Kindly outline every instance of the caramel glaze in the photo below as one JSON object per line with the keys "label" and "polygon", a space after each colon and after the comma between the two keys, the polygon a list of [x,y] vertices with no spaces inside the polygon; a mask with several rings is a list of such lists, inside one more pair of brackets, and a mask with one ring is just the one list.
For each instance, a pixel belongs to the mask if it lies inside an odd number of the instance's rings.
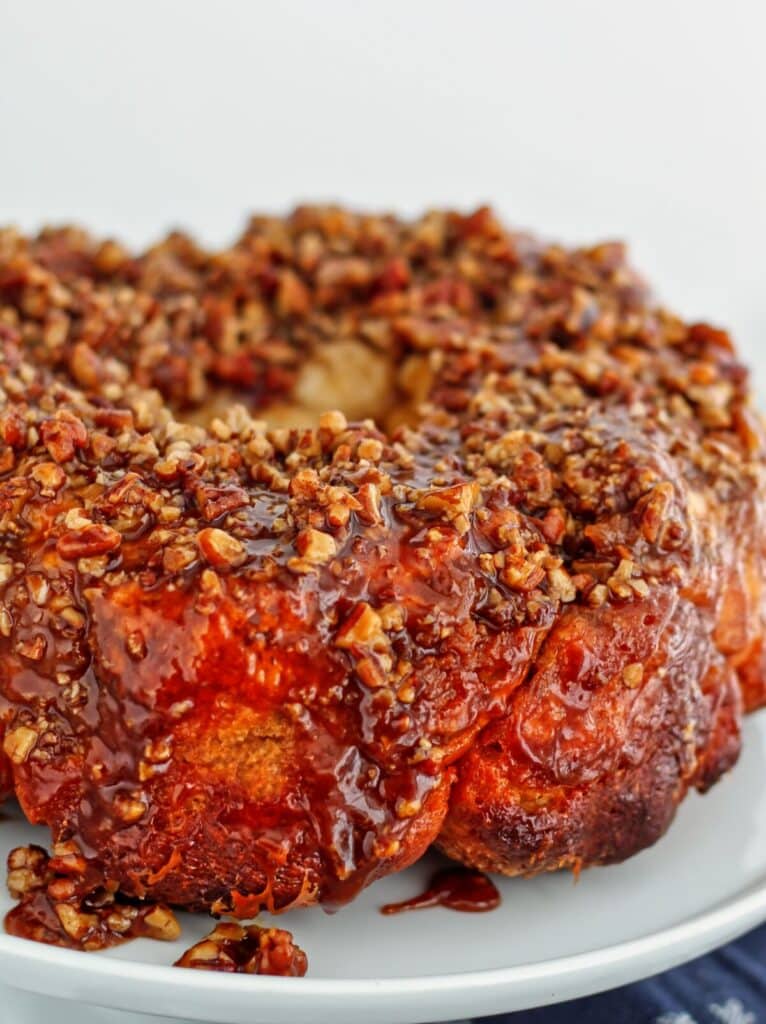
{"label": "caramel glaze", "polygon": [[426,909],[440,906],[457,911],[475,913],[486,912],[496,909],[501,903],[500,893],[489,877],[478,871],[459,867],[442,869],[434,875],[425,891],[420,895],[401,902],[387,904],[381,907],[381,914],[390,915],[412,910]]}
{"label": "caramel glaze", "polygon": [[[434,841],[466,865],[513,874],[607,862],[628,856],[660,836],[689,787],[709,787],[738,757],[741,709],[763,703],[764,432],[748,406],[748,380],[724,332],[683,322],[655,306],[616,245],[569,252],[506,232],[489,214],[432,216],[414,224],[304,209],[285,221],[256,220],[232,250],[210,255],[177,236],[139,258],[70,230],[27,241],[0,233],[0,579],[0,716],[5,729],[3,775],[31,821],[46,824],[128,895],[241,916],[318,901],[335,909],[376,878],[411,864]],[[236,380],[251,407],[289,386],[307,352],[353,333],[395,360],[403,393],[425,380],[417,424],[391,433],[328,412],[316,430],[270,430],[239,407],[206,429],[181,423],[143,385],[159,386],[170,409],[181,410]]]}

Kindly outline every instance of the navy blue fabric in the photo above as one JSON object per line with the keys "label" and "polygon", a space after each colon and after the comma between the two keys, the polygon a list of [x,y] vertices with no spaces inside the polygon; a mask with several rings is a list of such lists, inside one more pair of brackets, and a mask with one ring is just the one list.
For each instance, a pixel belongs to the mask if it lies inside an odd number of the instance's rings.
{"label": "navy blue fabric", "polygon": [[486,1024],[762,1024],[766,1024],[766,925],[729,946],[653,979],[596,996],[547,1008],[481,1019]]}

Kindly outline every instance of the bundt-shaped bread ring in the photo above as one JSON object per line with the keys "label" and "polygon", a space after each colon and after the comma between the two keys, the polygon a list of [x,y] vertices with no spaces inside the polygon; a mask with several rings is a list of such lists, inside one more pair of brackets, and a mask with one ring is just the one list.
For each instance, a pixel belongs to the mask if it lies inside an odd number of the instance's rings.
{"label": "bundt-shaped bread ring", "polygon": [[571,252],[505,231],[486,209],[467,217],[436,212],[412,223],[327,209],[299,209],[287,219],[255,218],[232,249],[209,254],[178,234],[139,257],[73,230],[48,231],[31,240],[0,232],[0,711],[4,732],[2,776],[31,821],[49,824],[56,842],[71,842],[127,894],[242,915],[317,901],[337,906],[374,879],[412,863],[433,842],[465,864],[514,874],[622,860],[661,836],[688,788],[706,789],[737,759],[742,711],[764,704],[764,432],[749,406],[748,379],[725,332],[686,323],[656,307],[615,244]]}

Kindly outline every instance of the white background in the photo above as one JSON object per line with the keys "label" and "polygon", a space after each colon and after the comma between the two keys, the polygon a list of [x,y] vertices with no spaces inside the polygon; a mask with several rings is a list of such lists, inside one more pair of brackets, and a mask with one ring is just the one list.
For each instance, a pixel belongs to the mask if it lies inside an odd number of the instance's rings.
{"label": "white background", "polygon": [[[252,209],[285,210],[299,200],[330,200],[409,213],[442,203],[467,208],[489,200],[511,222],[569,242],[623,237],[665,301],[690,317],[705,317],[732,328],[752,363],[761,355],[760,385],[766,385],[766,77],[764,58],[766,6],[754,0],[650,0],[623,2],[447,0],[299,0],[283,3],[134,0],[130,3],[0,0],[0,220],[31,228],[72,219],[140,246],[174,225],[187,227],[210,244],[224,244]],[[33,1024],[35,1012],[27,1001],[2,1020]]]}

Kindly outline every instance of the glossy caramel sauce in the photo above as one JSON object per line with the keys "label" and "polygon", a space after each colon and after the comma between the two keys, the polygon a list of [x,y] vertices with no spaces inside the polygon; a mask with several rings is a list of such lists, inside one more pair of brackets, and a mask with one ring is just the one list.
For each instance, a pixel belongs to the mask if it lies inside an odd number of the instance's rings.
{"label": "glossy caramel sauce", "polygon": [[496,886],[488,876],[481,872],[464,868],[457,867],[440,870],[433,876],[429,885],[424,892],[417,896],[401,902],[387,904],[381,907],[381,913],[387,915],[439,906],[462,912],[477,913],[487,912],[495,909],[501,904],[501,896]]}

